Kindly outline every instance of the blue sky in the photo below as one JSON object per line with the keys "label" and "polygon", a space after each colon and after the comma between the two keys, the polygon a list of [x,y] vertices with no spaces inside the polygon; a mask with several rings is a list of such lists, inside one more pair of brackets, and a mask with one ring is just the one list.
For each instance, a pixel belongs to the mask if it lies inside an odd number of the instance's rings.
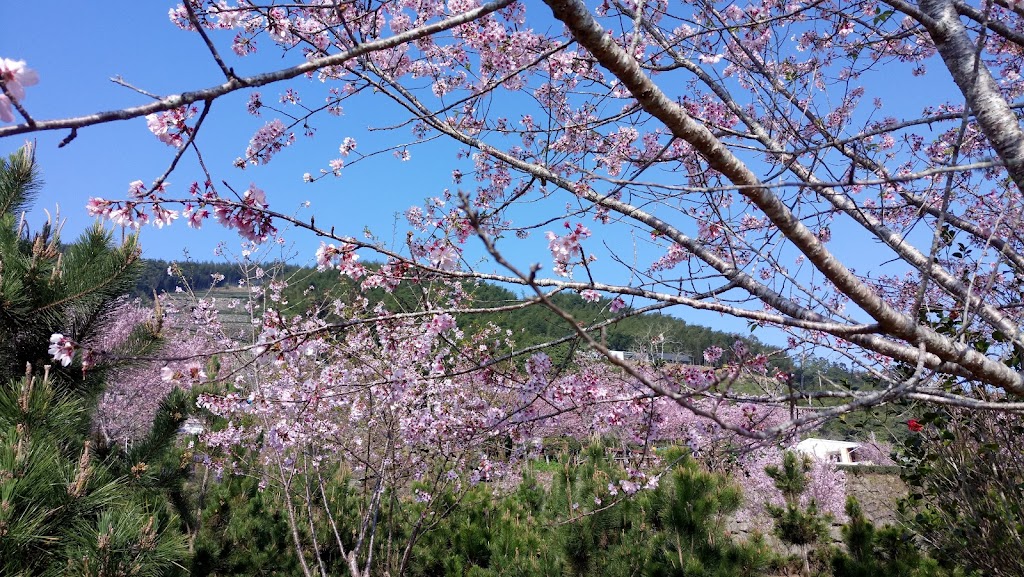
{"label": "blue sky", "polygon": [[[318,116],[318,136],[309,140],[297,134],[297,141],[266,166],[249,166],[242,172],[231,165],[243,153],[251,135],[274,115],[268,112],[258,119],[244,113],[248,90],[218,100],[196,140],[215,178],[227,180],[237,190],[244,190],[252,182],[266,191],[273,209],[306,217],[315,213],[317,224],[335,226],[338,231],[358,237],[367,226],[385,243],[400,247],[405,241],[405,223],[396,219],[408,208],[453,186],[451,174],[456,145],[442,141],[411,149],[412,159],[404,163],[387,153],[353,163],[351,156],[341,178],[327,177],[310,185],[302,181],[303,172],[316,173],[338,155],[337,146],[346,135],[358,138],[360,154],[414,140],[410,130],[375,131],[407,119],[396,106],[384,98],[360,96],[346,103],[343,117]],[[166,18],[172,2],[135,2],[120,0],[105,3],[102,12],[87,4],[57,0],[48,4],[4,5],[2,13],[26,22],[46,22],[46,41],[41,42],[35,27],[15,28],[0,38],[0,55],[26,61],[40,76],[40,84],[29,88],[24,104],[37,119],[60,118],[144,103],[149,99],[110,80],[114,76],[149,92],[164,95],[218,84],[224,79],[197,35],[176,29]],[[148,132],[144,118],[85,128],[66,148],[57,148],[67,131],[36,134],[37,158],[47,185],[36,207],[51,209],[59,203],[69,239],[94,222],[83,210],[88,197],[123,198],[131,180],[150,182],[164,171],[174,152]],[[198,233],[179,221],[167,228],[142,227],[142,245],[148,258],[181,259],[185,249],[193,259],[211,259],[219,242],[238,248],[241,239],[210,221]],[[257,56],[238,59],[226,48],[231,36],[213,33],[230,63],[243,76],[295,63],[280,59],[280,52],[265,39]],[[517,264],[525,269],[535,261],[552,266],[544,235],[535,233],[524,247],[516,247]],[[190,181],[203,178],[190,152],[169,180],[171,196],[185,197]],[[320,241],[310,235],[286,231],[288,256],[301,263],[309,261]],[[264,101],[272,104],[287,87],[323,98],[319,81],[299,79],[287,84],[260,88]],[[6,154],[23,144],[23,137],[0,140],[0,153]],[[307,200],[313,204],[308,210],[299,208]],[[536,211],[541,207],[530,205],[523,210]],[[552,202],[564,207],[564,197]],[[560,222],[550,227],[559,232]],[[35,218],[45,218],[40,209]]]}
{"label": "blue sky", "polygon": [[[172,2],[104,2],[102,11],[77,2],[26,3],[16,9],[19,22],[45,23],[45,39],[35,27],[14,28],[0,38],[0,55],[24,60],[40,74],[40,84],[30,87],[25,105],[36,118],[59,118],[142,104],[147,98],[109,80],[117,76],[139,88],[162,95],[217,84],[223,80],[198,36],[178,30],[168,22],[167,11]],[[272,208],[291,214],[306,200],[313,202],[321,221],[356,228],[371,223],[376,231],[390,224],[392,213],[381,214],[382,195],[393,196],[405,186],[397,180],[387,186],[363,177],[371,171],[353,171],[340,179],[330,178],[309,185],[301,180],[303,171],[314,172],[337,155],[337,145],[299,137],[297,144],[268,166],[250,167],[242,172],[229,164],[244,153],[250,135],[266,121],[241,114],[248,93],[229,96],[217,102],[197,141],[215,177],[226,178],[236,190],[244,190],[251,181],[268,193]],[[164,171],[174,152],[146,130],[143,118],[86,128],[63,150],[55,147],[68,132],[37,133],[37,157],[47,184],[38,208],[60,206],[62,215],[67,217],[66,234],[75,236],[93,221],[83,210],[88,197],[123,198],[131,180],[151,181]],[[237,247],[241,240],[210,222],[198,233],[177,222],[166,230],[142,229],[142,243],[146,256],[169,259],[181,258],[184,247],[197,259],[213,259],[213,250],[220,240]],[[172,194],[184,198],[189,181],[202,177],[193,155],[188,155],[170,179]],[[234,63],[241,74],[250,74],[276,64],[269,57]],[[0,152],[7,154],[21,145],[25,138],[13,137],[0,141]],[[297,250],[309,256],[317,243],[299,236]],[[271,101],[282,87],[270,87],[263,94]],[[414,159],[421,176],[431,168]],[[14,12],[7,3],[3,12]]]}
{"label": "blue sky", "polygon": [[[0,56],[26,61],[40,76],[40,84],[29,88],[24,104],[37,119],[65,117],[145,103],[147,98],[109,80],[117,76],[149,92],[164,95],[219,84],[223,78],[197,35],[179,30],[168,21],[167,11],[175,3],[160,1],[107,0],[102,4],[56,0],[49,2],[8,2],[0,5],[0,20],[25,24],[7,27],[0,39]],[[273,209],[305,216],[316,214],[317,224],[336,226],[338,231],[357,236],[366,225],[388,244],[399,246],[405,241],[403,222],[396,223],[396,215],[451,186],[453,145],[434,145],[430,152],[415,147],[407,163],[385,153],[345,169],[342,179],[328,177],[312,185],[302,182],[303,172],[315,173],[337,155],[337,146],[345,136],[356,136],[361,153],[413,138],[409,131],[372,132],[404,117],[385,98],[362,98],[348,105],[342,118],[319,117],[317,137],[311,140],[298,135],[296,144],[279,154],[270,165],[237,170],[231,162],[243,154],[251,134],[274,115],[255,118],[243,113],[247,91],[217,101],[197,140],[213,173],[241,191],[252,181],[267,192]],[[41,133],[33,136],[46,183],[38,208],[59,206],[66,222],[65,235],[69,240],[94,221],[83,210],[88,197],[123,198],[131,180],[152,181],[166,169],[174,151],[151,135],[142,118],[81,129],[77,138],[62,150],[56,146],[67,132]],[[173,260],[183,258],[184,252],[196,260],[214,259],[214,249],[221,241],[237,253],[240,238],[211,221],[198,232],[179,222],[161,231],[149,226],[142,230],[142,244],[147,257]],[[938,90],[945,91],[946,73],[940,69],[937,75],[892,83],[877,89],[889,96],[886,113],[919,112]],[[227,48],[229,36],[214,36],[240,75],[261,72],[291,64],[265,38],[258,58],[236,59]],[[835,242],[832,247],[839,256],[863,272],[878,264],[872,248],[859,242]],[[550,270],[550,257],[542,234],[536,234],[510,254],[521,267],[540,261]],[[310,235],[284,231],[290,243],[284,255],[297,263],[309,263],[319,242]],[[170,180],[173,195],[185,197],[189,182],[202,177],[190,153]],[[713,315],[687,312],[686,320],[746,333],[746,323]],[[300,79],[292,83],[261,88],[264,101],[273,102],[288,85],[303,91],[321,90],[317,81]],[[0,153],[9,154],[25,140],[19,137],[0,140]],[[299,207],[307,200],[313,204],[308,210]],[[44,217],[37,209],[34,222]],[[626,239],[604,238],[622,244]]]}
{"label": "blue sky", "polygon": [[[102,12],[89,3],[57,2],[47,4],[27,3],[15,9],[5,3],[2,16],[26,22],[46,22],[46,41],[40,42],[38,27],[14,28],[0,37],[0,55],[26,61],[40,76],[40,84],[29,88],[24,104],[32,115],[41,119],[72,116],[144,103],[149,99],[109,80],[118,76],[133,85],[153,93],[164,95],[221,83],[223,78],[196,35],[176,29],[167,19],[168,2],[105,1]],[[336,119],[319,123],[320,133],[313,141],[297,135],[297,142],[266,166],[251,166],[242,171],[231,166],[232,161],[243,154],[250,136],[271,117],[255,118],[242,113],[248,91],[217,101],[197,141],[215,178],[224,178],[239,191],[253,183],[267,191],[273,209],[307,216],[314,210],[321,224],[328,223],[355,236],[367,225],[386,239],[393,229],[394,215],[436,193],[449,184],[451,167],[416,154],[405,164],[389,155],[362,161],[363,168],[346,170],[342,178],[329,177],[312,184],[302,182],[303,172],[315,173],[337,155],[341,134],[358,136],[360,150],[372,150],[374,137],[366,133],[366,115],[357,108]],[[47,182],[37,208],[60,206],[67,236],[76,235],[94,221],[83,210],[88,197],[124,198],[129,182],[138,179],[149,183],[164,171],[174,152],[150,134],[142,118],[86,128],[66,148],[56,148],[67,132],[41,133],[30,137],[37,141],[37,159]],[[220,240],[237,247],[241,239],[210,221],[198,233],[179,222],[162,230],[144,226],[141,239],[147,257],[179,260],[186,247],[193,259],[211,259]],[[170,180],[172,195],[184,198],[190,181],[202,178],[193,155],[188,154]],[[240,74],[250,74],[282,66],[276,50],[268,48],[266,56],[232,62]],[[285,233],[304,262],[319,244],[309,237]],[[0,140],[0,152],[8,154],[24,142],[22,136]],[[271,86],[262,90],[265,101],[274,102],[285,86]],[[393,120],[378,114],[373,120],[382,126]],[[300,79],[292,85],[302,88],[315,81]],[[299,210],[305,200],[313,203],[311,209]]]}

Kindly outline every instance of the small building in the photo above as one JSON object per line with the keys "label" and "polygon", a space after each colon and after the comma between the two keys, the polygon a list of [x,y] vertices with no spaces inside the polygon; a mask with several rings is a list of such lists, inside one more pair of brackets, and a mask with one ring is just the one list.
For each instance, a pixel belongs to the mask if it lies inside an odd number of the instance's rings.
{"label": "small building", "polygon": [[801,441],[794,446],[794,450],[818,460],[842,464],[870,464],[870,461],[860,461],[857,456],[857,449],[861,447],[860,443],[817,438],[809,438]]}

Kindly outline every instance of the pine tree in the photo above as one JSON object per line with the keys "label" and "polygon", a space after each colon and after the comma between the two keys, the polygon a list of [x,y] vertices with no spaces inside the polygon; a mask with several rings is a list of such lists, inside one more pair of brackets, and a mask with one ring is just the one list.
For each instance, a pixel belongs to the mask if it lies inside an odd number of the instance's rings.
{"label": "pine tree", "polygon": [[202,518],[194,545],[195,552],[189,572],[193,576],[215,575],[219,576],[298,575],[301,571],[294,549],[283,507],[270,489],[261,490],[257,477],[245,475],[229,475],[216,482],[204,483],[201,513]]}
{"label": "pine tree", "polygon": [[626,477],[626,471],[608,457],[608,447],[596,443],[585,451],[581,462],[567,461],[552,490],[553,511],[560,516],[560,541],[566,562],[566,573],[574,575],[716,577],[759,576],[771,557],[763,542],[756,539],[746,543],[735,542],[726,536],[723,527],[725,518],[736,511],[741,501],[740,490],[723,477],[708,471],[684,454],[682,449],[672,448],[662,451],[661,458],[669,465],[658,480],[651,479],[633,495],[609,494],[608,483],[631,486],[617,483]]}
{"label": "pine tree", "polygon": [[773,506],[767,507],[767,511],[774,521],[776,536],[788,545],[797,547],[802,557],[805,575],[810,575],[809,549],[828,535],[829,517],[820,513],[817,504],[812,498],[805,508],[800,500],[808,485],[808,474],[811,468],[808,458],[798,456],[792,452],[787,451],[784,455],[782,466],[770,466],[765,469],[767,474],[773,479],[776,486],[782,493],[785,503],[783,507]]}
{"label": "pine tree", "polygon": [[[833,577],[872,577],[878,575],[897,575],[911,577],[943,577],[951,574],[939,566],[937,562],[923,553],[915,542],[914,535],[904,527],[886,526],[877,529],[866,517],[859,503],[852,496],[847,499],[846,512],[849,520],[842,530],[846,551],[837,550],[832,556]],[[954,571],[954,575],[961,573]]]}
{"label": "pine tree", "polygon": [[742,501],[741,491],[726,478],[709,471],[690,458],[681,456],[677,449],[666,453],[663,458],[677,463],[664,476],[657,490],[646,493],[647,502],[641,509],[648,511],[649,526],[666,539],[644,539],[648,543],[658,547],[658,554],[651,555],[652,563],[646,570],[645,574],[721,577],[761,575],[771,555],[762,540],[756,538],[742,544],[726,537],[723,526],[726,518],[737,511]]}
{"label": "pine tree", "polygon": [[[60,242],[60,220],[50,219],[34,234],[29,233],[24,213],[42,187],[31,148],[27,146],[0,162],[0,575],[164,575],[178,573],[187,554],[186,538],[172,509],[172,494],[180,491],[185,469],[174,447],[175,432],[187,413],[188,401],[181,393],[166,398],[150,435],[129,450],[104,446],[92,437],[92,418],[105,384],[105,366],[110,362],[77,354],[73,362],[53,364],[48,348],[51,334],[60,333],[75,343],[88,343],[102,331],[116,300],[130,288],[141,255],[135,235],[115,247],[111,233],[98,225],[85,232],[77,242],[67,247]],[[159,325],[139,327],[128,339],[121,353],[131,355],[153,350],[159,343]]]}

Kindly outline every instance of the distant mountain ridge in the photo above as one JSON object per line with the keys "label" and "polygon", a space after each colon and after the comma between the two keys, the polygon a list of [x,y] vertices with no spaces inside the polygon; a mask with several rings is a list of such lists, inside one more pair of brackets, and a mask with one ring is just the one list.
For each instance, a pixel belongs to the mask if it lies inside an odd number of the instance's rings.
{"label": "distant mountain ridge", "polygon": [[[812,389],[820,376],[859,387],[866,385],[861,378],[841,365],[816,357],[795,359],[749,335],[730,333],[699,325],[689,324],[685,320],[654,312],[628,317],[608,326],[599,337],[612,350],[646,354],[663,359],[689,358],[694,363],[703,364],[703,352],[710,347],[730,348],[737,339],[742,339],[754,353],[771,353],[772,368],[794,374],[794,381]],[[237,287],[248,283],[260,284],[272,278],[287,280],[289,286],[284,292],[287,305],[282,312],[296,314],[305,311],[314,300],[327,302],[336,298],[349,298],[360,291],[355,282],[333,270],[325,271],[279,263],[266,263],[262,277],[254,264],[245,268],[221,263],[188,261],[180,262],[146,259],[132,295],[149,301],[156,294],[188,290],[201,294],[217,286],[214,296],[227,296],[223,291],[233,287],[231,297],[238,297]],[[565,321],[543,306],[532,306],[517,310],[463,316],[458,323],[465,328],[474,328],[490,322],[510,331],[517,347],[523,348],[552,341],[572,334]],[[580,323],[590,325],[613,318],[609,298],[590,303],[575,293],[558,293],[550,299]],[[522,298],[504,287],[487,283],[466,284],[466,292],[472,296],[474,308],[494,307],[522,302]],[[390,295],[377,288],[364,294],[373,301],[384,300],[401,309],[408,310],[418,307],[417,295],[408,287],[400,287]],[[565,358],[578,344],[566,342],[550,348],[549,353],[553,358]]]}

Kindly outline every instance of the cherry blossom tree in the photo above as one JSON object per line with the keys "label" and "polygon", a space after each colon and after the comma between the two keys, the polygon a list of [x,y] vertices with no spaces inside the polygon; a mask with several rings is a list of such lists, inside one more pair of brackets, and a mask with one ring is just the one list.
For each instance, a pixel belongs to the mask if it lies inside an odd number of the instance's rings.
{"label": "cherry blossom tree", "polygon": [[[122,354],[122,363],[108,370],[107,383],[95,413],[94,428],[105,444],[127,444],[142,438],[148,433],[165,397],[177,388],[187,392],[192,386],[203,384],[216,378],[217,374],[208,375],[208,360],[195,352],[214,353],[226,344],[223,339],[218,341],[214,332],[218,327],[200,323],[194,316],[204,316],[204,307],[194,307],[192,319],[182,320],[183,313],[170,306],[165,295],[152,307],[143,306],[140,302],[123,299],[110,313],[110,319],[101,334],[83,344],[83,355],[101,356],[104,352],[116,351],[132,338],[133,332],[149,325],[159,329],[162,339],[141,360]],[[163,359],[186,359],[167,362]]]}
{"label": "cherry blossom tree", "polygon": [[[543,417],[533,406],[542,402],[539,392],[531,392],[530,383],[543,383],[550,365],[538,358],[521,373],[505,351],[511,347],[505,332],[493,327],[469,335],[459,329],[452,314],[438,304],[461,310],[462,285],[441,279],[431,284],[425,310],[403,314],[389,313],[383,304],[373,305],[365,298],[330,303],[330,310],[288,317],[281,313],[283,282],[273,281],[263,295],[259,327],[250,346],[238,346],[229,354],[221,353],[227,388],[199,395],[198,405],[223,423],[200,434],[199,446],[209,467],[231,473],[255,464],[264,484],[281,495],[300,564],[307,575],[325,573],[325,550],[340,556],[351,575],[369,575],[382,565],[395,574],[404,574],[418,538],[448,512],[445,505],[433,505],[435,495],[461,494],[483,481],[497,481],[518,472],[516,465],[539,448],[534,431]],[[344,485],[359,487],[356,511],[327,505],[340,471],[353,479]],[[395,512],[394,499],[410,496],[423,505],[412,519]],[[326,331],[323,312],[345,319],[346,331],[334,334]],[[318,541],[316,527],[327,528],[328,542]],[[351,540],[344,527],[354,526],[359,536]]]}
{"label": "cherry blossom tree", "polygon": [[[590,8],[579,0],[547,0],[544,6],[509,0],[244,3],[189,0],[169,11],[172,24],[195,33],[225,77],[221,84],[150,99],[137,106],[61,119],[35,119],[30,109],[36,77],[24,62],[3,59],[1,118],[19,123],[0,128],[0,137],[65,130],[69,147],[78,131],[97,124],[143,118],[150,132],[170,147],[168,169],[148,183],[133,182],[125,199],[92,198],[87,210],[126,226],[200,224],[211,217],[254,243],[276,238],[284,222],[324,237],[317,260],[373,287],[437,276],[516,283],[535,291],[537,305],[550,305],[550,290],[608,295],[616,309],[713,311],[786,332],[789,348],[827,349],[869,372],[882,386],[864,393],[837,387],[812,393],[794,390],[783,376],[761,394],[743,395],[728,386],[703,388],[649,374],[628,362],[608,357],[646,389],[714,419],[698,400],[799,403],[812,396],[842,400],[825,412],[798,412],[760,437],[813,424],[836,414],[901,398],[982,408],[1020,409],[1011,397],[1023,393],[1020,281],[1024,264],[1019,233],[1024,143],[1019,121],[1024,11],[1014,2],[987,0],[976,6],[959,0],[681,2],[608,0]],[[240,149],[235,168],[272,163],[352,102],[369,99],[390,113],[391,145],[365,151],[355,131],[334,138],[337,157],[302,177],[309,182],[348,174],[370,155],[451,154],[451,181],[433,183],[437,195],[422,206],[406,207],[409,241],[403,246],[305,219],[274,210],[275,195],[219,166],[204,165],[191,187],[167,186],[183,154],[201,155],[203,131],[217,120],[212,103],[235,92],[249,95],[245,111],[266,121]],[[231,63],[265,53],[281,54],[286,64],[245,77]],[[591,330],[564,314],[567,329],[601,353],[608,353]],[[356,258],[369,252],[386,265],[371,275]],[[550,255],[512,256],[545,238]],[[970,393],[981,385],[1009,395],[982,401]],[[910,90],[927,104],[914,109],[900,102]]]}
{"label": "cherry blossom tree", "polygon": [[[752,405],[709,408],[706,401],[695,406],[724,421],[727,427],[697,416],[670,400],[656,397],[618,370],[596,359],[584,360],[576,370],[560,375],[545,353],[536,353],[519,369],[508,352],[514,345],[505,331],[492,326],[471,334],[462,331],[444,308],[389,315],[382,305],[372,306],[364,299],[332,303],[333,313],[346,319],[347,330],[337,335],[323,330],[326,323],[319,314],[285,317],[272,307],[282,299],[271,290],[253,347],[237,346],[221,365],[228,387],[199,395],[198,404],[217,424],[200,433],[194,448],[208,467],[224,474],[257,474],[262,487],[276,496],[285,512],[300,566],[307,575],[330,574],[338,561],[353,575],[406,574],[420,539],[435,528],[482,481],[499,491],[520,482],[521,465],[536,457],[544,441],[571,435],[584,444],[601,434],[624,466],[623,475],[607,487],[610,503],[595,502],[595,510],[631,499],[639,492],[656,489],[669,464],[654,450],[654,441],[663,444],[686,440],[692,452],[706,463],[729,458],[736,478],[745,479],[754,508],[744,515],[758,515],[756,504],[780,498],[772,488],[758,485],[765,467],[782,456],[775,446],[762,446],[730,428],[754,434],[780,423],[779,411]],[[432,283],[433,297],[460,310],[461,284]],[[827,495],[842,498],[844,489],[834,475],[813,485]]]}

